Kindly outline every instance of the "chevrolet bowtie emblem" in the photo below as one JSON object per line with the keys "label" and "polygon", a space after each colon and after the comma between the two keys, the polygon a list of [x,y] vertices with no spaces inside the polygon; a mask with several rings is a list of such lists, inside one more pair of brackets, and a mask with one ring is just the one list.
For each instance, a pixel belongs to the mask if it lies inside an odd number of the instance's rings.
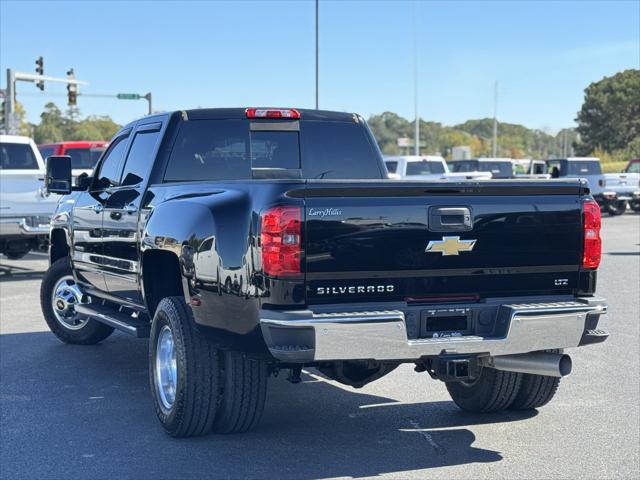
{"label": "chevrolet bowtie emblem", "polygon": [[428,243],[425,252],[428,253],[434,252],[435,253],[440,253],[444,256],[453,255],[459,255],[460,252],[468,252],[472,250],[477,240],[460,240],[459,236],[445,237],[440,240],[433,240]]}

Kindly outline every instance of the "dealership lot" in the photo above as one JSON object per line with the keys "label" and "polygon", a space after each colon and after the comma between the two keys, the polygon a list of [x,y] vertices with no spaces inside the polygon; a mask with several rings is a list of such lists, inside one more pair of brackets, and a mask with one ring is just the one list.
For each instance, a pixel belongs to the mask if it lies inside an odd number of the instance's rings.
{"label": "dealership lot", "polygon": [[148,390],[146,341],[116,333],[98,346],[83,347],[60,344],[47,330],[39,308],[39,283],[46,264],[46,256],[37,253],[18,261],[0,260],[0,477],[5,478],[253,478],[306,478],[363,477],[413,478],[437,477],[460,478],[636,477],[639,466],[639,407],[640,215],[628,213],[622,216],[603,218],[603,260],[599,275],[598,293],[608,299],[610,308],[601,325],[612,334],[606,343],[572,351],[575,371],[561,383],[560,391],[551,404],[537,412],[513,412],[482,416],[460,412],[450,400],[443,384],[404,365],[386,377],[359,390],[325,380],[314,371],[306,372],[301,385],[291,385],[282,375],[272,380],[263,421],[254,432],[245,434],[177,440],[165,436],[157,423]]}

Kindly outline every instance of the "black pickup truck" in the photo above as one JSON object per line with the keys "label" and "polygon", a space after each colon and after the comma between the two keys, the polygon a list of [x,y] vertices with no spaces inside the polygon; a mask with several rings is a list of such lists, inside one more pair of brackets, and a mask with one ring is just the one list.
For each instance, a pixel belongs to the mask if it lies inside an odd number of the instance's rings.
{"label": "black pickup truck", "polygon": [[388,180],[381,154],[366,123],[359,115],[315,110],[249,109],[201,109],[149,116],[128,125],[115,135],[91,177],[80,177],[72,187],[69,157],[48,157],[46,183],[49,192],[63,194],[51,223],[50,266],[41,286],[41,305],[47,324],[62,342],[95,345],[117,329],[141,337],[149,337],[149,377],[155,409],[164,429],[175,437],[245,431],[257,424],[263,411],[268,377],[287,369],[290,381],[299,382],[302,368],[314,368],[335,380],[358,388],[387,374],[402,363],[415,364],[415,370],[444,381],[456,405],[474,412],[537,408],[554,397],[560,378],[571,371],[571,360],[561,349],[605,341],[608,334],[596,327],[607,303],[594,295],[600,254],[600,211],[583,180],[414,183]]}

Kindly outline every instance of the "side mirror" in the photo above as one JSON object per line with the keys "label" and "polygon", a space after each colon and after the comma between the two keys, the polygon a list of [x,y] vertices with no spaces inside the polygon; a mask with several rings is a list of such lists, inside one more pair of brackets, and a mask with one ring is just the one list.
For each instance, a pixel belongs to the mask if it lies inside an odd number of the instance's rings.
{"label": "side mirror", "polygon": [[45,189],[48,194],[53,193],[61,195],[65,195],[71,193],[72,189],[72,181],[71,156],[49,156],[46,160]]}

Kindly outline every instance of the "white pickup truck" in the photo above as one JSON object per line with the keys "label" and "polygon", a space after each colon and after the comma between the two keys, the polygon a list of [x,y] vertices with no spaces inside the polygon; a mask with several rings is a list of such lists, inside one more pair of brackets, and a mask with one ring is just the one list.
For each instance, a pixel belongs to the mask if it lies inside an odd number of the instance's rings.
{"label": "white pickup truck", "polygon": [[402,179],[418,181],[450,181],[491,179],[492,175],[488,172],[451,172],[446,162],[443,157],[435,155],[427,155],[423,156],[388,156],[384,158],[385,164],[390,178],[395,179]]}
{"label": "white pickup truck", "polygon": [[627,202],[635,198],[639,188],[639,175],[621,173],[603,174],[599,157],[572,157],[564,159],[553,159],[547,161],[547,168],[552,178],[585,178],[588,182],[591,194],[601,207],[605,211],[611,215],[619,215],[625,212],[627,207]]}
{"label": "white pickup truck", "polygon": [[0,252],[11,259],[17,259],[44,243],[49,233],[50,217],[56,207],[58,198],[46,196],[43,183],[45,169],[43,160],[33,140],[27,137],[20,136],[0,135]]}

